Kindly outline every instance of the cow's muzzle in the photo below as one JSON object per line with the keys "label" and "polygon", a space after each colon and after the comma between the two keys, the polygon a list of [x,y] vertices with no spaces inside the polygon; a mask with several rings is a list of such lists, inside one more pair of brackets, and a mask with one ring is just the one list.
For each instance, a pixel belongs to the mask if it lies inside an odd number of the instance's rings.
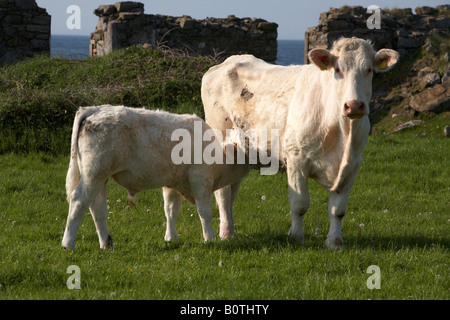
{"label": "cow's muzzle", "polygon": [[347,101],[344,105],[343,112],[344,110],[344,115],[352,119],[356,118],[360,118],[368,114],[368,113],[365,102],[354,100],[349,100],[351,101]]}

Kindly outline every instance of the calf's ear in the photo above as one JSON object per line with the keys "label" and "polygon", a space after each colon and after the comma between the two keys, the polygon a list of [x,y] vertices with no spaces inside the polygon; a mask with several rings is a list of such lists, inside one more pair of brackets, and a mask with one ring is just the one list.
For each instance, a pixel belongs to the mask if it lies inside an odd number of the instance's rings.
{"label": "calf's ear", "polygon": [[395,51],[390,49],[381,49],[376,53],[374,61],[374,70],[377,72],[381,73],[390,71],[395,65],[398,61],[399,60],[399,56],[398,52]]}
{"label": "calf's ear", "polygon": [[324,71],[334,67],[337,59],[337,57],[332,54],[327,50],[323,49],[314,49],[309,52],[309,57],[310,61],[311,61],[322,70]]}

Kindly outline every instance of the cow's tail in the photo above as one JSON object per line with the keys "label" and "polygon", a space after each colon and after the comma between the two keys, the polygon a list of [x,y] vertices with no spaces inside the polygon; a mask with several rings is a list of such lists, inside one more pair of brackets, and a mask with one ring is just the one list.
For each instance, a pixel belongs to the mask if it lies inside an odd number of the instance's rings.
{"label": "cow's tail", "polygon": [[71,153],[69,166],[66,178],[66,185],[67,201],[70,202],[70,198],[73,191],[79,182],[79,178],[78,157],[79,159],[78,142],[79,130],[82,122],[88,117],[93,114],[99,111],[99,107],[86,107],[84,108],[80,108],[77,112],[74,120],[72,133],[71,140]]}

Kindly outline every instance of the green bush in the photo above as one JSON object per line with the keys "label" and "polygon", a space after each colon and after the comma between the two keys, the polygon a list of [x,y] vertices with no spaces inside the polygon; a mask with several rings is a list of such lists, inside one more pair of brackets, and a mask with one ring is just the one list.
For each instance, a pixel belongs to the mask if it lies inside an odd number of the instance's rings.
{"label": "green bush", "polygon": [[204,73],[218,61],[204,57],[190,57],[172,52],[134,47],[116,51],[106,57],[92,58],[74,61],[41,56],[21,62],[0,70],[0,154],[8,152],[26,153],[36,151],[55,153],[67,153],[69,149],[71,127],[74,115],[79,106],[107,104],[122,105],[152,109],[162,109],[174,112],[188,112],[203,116],[203,111],[200,94],[201,79]]}

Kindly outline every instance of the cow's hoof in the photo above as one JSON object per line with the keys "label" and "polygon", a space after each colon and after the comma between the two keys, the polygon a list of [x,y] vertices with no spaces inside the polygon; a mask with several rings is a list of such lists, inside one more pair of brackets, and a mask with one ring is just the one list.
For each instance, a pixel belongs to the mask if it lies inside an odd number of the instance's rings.
{"label": "cow's hoof", "polygon": [[327,238],[326,242],[325,240],[325,245],[328,249],[336,251],[340,251],[344,249],[344,243],[342,238]]}
{"label": "cow's hoof", "polygon": [[166,234],[164,238],[165,241],[170,243],[174,243],[178,241],[178,234]]}
{"label": "cow's hoof", "polygon": [[236,237],[236,233],[232,232],[231,233],[227,233],[221,234],[219,235],[221,240],[231,239]]}
{"label": "cow's hoof", "polygon": [[220,239],[224,240],[227,239],[236,237],[236,234],[233,229],[227,228],[221,228],[219,231],[219,235]]}
{"label": "cow's hoof", "polygon": [[230,238],[232,238],[236,236],[236,233],[234,232],[234,228],[229,226],[229,224],[222,224],[224,225],[219,224],[219,229],[218,231],[220,239],[224,240]]}

